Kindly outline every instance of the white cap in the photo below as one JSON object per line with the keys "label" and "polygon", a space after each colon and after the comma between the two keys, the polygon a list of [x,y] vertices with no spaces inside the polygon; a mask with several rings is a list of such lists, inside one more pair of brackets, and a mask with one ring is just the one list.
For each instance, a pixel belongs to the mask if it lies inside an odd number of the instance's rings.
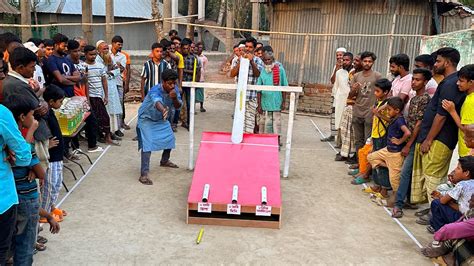
{"label": "white cap", "polygon": [[241,44],[237,47],[240,48],[244,48],[246,46],[243,44]]}
{"label": "white cap", "polygon": [[337,52],[341,52],[346,53],[347,52],[346,48],[342,47],[339,48],[335,51]]}
{"label": "white cap", "polygon": [[32,42],[27,42],[23,44],[25,48],[29,49],[31,51],[34,53],[35,53],[40,49]]}
{"label": "white cap", "polygon": [[101,44],[106,42],[104,40],[100,40],[96,42],[96,47],[100,47],[98,46],[101,45]]}

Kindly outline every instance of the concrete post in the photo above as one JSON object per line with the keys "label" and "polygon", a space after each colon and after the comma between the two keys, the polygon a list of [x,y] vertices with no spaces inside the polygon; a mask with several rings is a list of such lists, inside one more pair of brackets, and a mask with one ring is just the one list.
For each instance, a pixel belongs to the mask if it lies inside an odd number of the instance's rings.
{"label": "concrete post", "polygon": [[[172,0],[163,0],[163,19],[172,18]],[[165,35],[167,35],[172,28],[172,26],[171,21],[167,20],[164,20],[163,25],[163,30]]]}
{"label": "concrete post", "polygon": [[114,23],[114,0],[106,0],[106,42],[110,43],[114,35],[114,25],[110,23]]}
{"label": "concrete post", "polygon": [[[30,0],[21,0],[20,2],[21,20],[21,24],[27,25],[31,25],[31,7]],[[25,42],[30,38],[32,37],[31,27],[23,27],[25,28],[21,28],[21,36],[23,41]]]}
{"label": "concrete post", "polygon": [[[92,23],[93,21],[92,4],[92,0],[82,0],[82,23]],[[86,25],[82,24],[82,30],[84,34],[84,38],[86,39],[88,44],[92,44],[93,42],[93,33],[92,26],[90,25]]]}

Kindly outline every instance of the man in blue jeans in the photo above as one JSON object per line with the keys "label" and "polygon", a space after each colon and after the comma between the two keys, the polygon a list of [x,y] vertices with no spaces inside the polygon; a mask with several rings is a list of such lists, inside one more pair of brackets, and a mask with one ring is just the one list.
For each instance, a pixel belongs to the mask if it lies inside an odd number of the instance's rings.
{"label": "man in blue jeans", "polygon": [[415,141],[420,130],[421,124],[425,110],[430,100],[430,96],[426,93],[425,88],[432,75],[430,71],[426,69],[414,69],[411,85],[416,94],[409,102],[409,109],[407,117],[407,125],[412,134],[409,140],[401,152],[405,159],[401,169],[400,182],[396,198],[397,198],[395,206],[392,211],[392,217],[396,218],[400,218],[404,215],[402,211],[406,198],[409,194],[412,176],[414,152],[415,148]]}

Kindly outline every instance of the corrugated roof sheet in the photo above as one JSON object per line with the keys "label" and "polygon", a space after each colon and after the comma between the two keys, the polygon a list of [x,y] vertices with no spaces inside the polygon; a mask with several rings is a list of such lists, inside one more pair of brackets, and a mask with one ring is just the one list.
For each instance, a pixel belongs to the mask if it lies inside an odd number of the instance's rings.
{"label": "corrugated roof sheet", "polygon": [[20,11],[13,6],[8,3],[7,0],[0,0],[0,13],[9,14],[14,14],[19,15],[20,13]]}
{"label": "corrugated roof sheet", "polygon": [[[332,1],[328,0],[312,1],[303,1],[274,4],[271,25],[271,31],[310,33],[330,33],[347,34],[354,33],[377,34],[390,34],[393,15],[396,9],[397,2],[400,3],[400,14],[396,16],[395,34],[428,34],[430,16],[431,12],[427,1],[399,0],[377,1],[360,1],[356,6],[353,0]],[[342,45],[355,54],[366,50],[375,52],[378,57],[373,68],[385,75],[387,71],[389,54],[406,53],[412,58],[419,53],[420,37],[394,37],[392,52],[388,50],[390,37],[358,37],[336,36],[311,36],[309,40],[309,47],[304,69],[303,82],[308,83],[328,84],[335,60],[335,50]],[[299,73],[304,42],[304,36],[294,36],[271,34],[270,42],[277,55],[279,61],[283,62],[290,81],[296,81]]]}
{"label": "corrugated roof sheet", "polygon": [[[114,0],[114,13],[115,17],[134,18],[151,19],[151,0]],[[80,0],[40,0],[37,8],[37,12],[44,13],[52,13],[76,15],[82,15],[82,5]],[[105,12],[106,8],[105,4],[106,0],[92,0],[93,8],[92,6],[94,16],[105,16]],[[162,4],[159,2],[159,9],[162,13]]]}

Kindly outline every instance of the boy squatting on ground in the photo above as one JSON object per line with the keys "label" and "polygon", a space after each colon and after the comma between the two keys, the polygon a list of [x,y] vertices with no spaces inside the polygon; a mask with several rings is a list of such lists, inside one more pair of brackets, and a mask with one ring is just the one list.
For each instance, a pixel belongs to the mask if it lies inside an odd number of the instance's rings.
{"label": "boy squatting on ground", "polygon": [[398,97],[392,97],[387,101],[388,117],[379,117],[391,121],[387,129],[387,146],[380,150],[370,153],[367,158],[373,169],[376,169],[381,166],[386,166],[389,171],[389,178],[390,184],[394,192],[388,202],[395,203],[395,193],[398,189],[400,180],[400,173],[404,158],[401,153],[405,143],[411,135],[411,133],[407,126],[404,118],[402,114],[404,107],[404,103],[402,99]]}
{"label": "boy squatting on ground", "polygon": [[166,69],[162,74],[162,83],[155,86],[150,89],[138,111],[137,134],[138,138],[139,150],[141,150],[141,174],[139,180],[142,184],[151,185],[154,183],[148,177],[151,153],[153,151],[158,151],[163,150],[160,166],[165,167],[178,168],[178,166],[169,160],[170,156],[171,150],[175,148],[175,137],[169,121],[169,117],[173,117],[173,110],[181,108],[182,102],[177,84],[178,75],[174,70]]}
{"label": "boy squatting on ground", "polygon": [[30,164],[27,166],[16,166],[12,167],[19,203],[17,209],[16,232],[12,240],[12,244],[10,250],[14,258],[14,265],[31,265],[33,261],[33,257],[34,249],[37,237],[37,231],[39,216],[45,217],[47,221],[51,226],[51,232],[55,233],[59,231],[59,226],[50,214],[39,207],[39,198],[37,184],[35,180],[37,178],[43,183],[45,174],[40,164],[40,160],[36,155],[34,148],[34,139],[33,135],[39,125],[38,121],[34,119],[34,110],[38,107],[36,102],[16,94],[12,94],[5,100],[4,104],[12,113],[18,125],[19,130],[28,129],[25,138],[30,145],[32,157]]}

